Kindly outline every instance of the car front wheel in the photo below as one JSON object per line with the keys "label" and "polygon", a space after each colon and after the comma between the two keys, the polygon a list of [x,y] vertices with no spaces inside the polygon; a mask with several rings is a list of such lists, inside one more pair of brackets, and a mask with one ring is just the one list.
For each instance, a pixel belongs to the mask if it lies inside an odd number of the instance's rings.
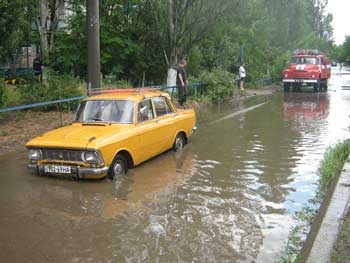
{"label": "car front wheel", "polygon": [[117,176],[124,175],[127,173],[128,167],[127,162],[123,155],[118,154],[115,159],[110,169],[109,173],[108,178],[112,179]]}
{"label": "car front wheel", "polygon": [[185,143],[185,139],[183,135],[182,134],[178,134],[175,139],[173,146],[173,150],[176,152],[181,151],[184,147]]}

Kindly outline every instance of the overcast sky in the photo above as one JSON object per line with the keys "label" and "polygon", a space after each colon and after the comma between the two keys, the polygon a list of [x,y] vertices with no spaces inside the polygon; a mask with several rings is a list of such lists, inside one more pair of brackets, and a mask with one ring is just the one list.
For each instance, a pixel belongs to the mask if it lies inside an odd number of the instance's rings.
{"label": "overcast sky", "polygon": [[333,36],[336,44],[342,44],[345,40],[345,35],[350,35],[350,0],[328,0],[328,12],[333,14],[333,23],[332,21],[333,29]]}

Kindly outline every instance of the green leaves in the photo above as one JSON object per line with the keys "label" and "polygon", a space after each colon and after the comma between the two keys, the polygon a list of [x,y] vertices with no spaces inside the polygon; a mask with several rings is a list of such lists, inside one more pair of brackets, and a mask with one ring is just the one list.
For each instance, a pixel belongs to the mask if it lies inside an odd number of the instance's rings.
{"label": "green leaves", "polygon": [[[199,77],[202,71],[212,71],[218,68],[236,75],[239,66],[240,54],[240,46],[243,46],[248,73],[246,82],[254,83],[258,79],[264,77],[278,77],[290,50],[298,48],[318,48],[326,52],[330,45],[326,38],[331,35],[329,24],[332,18],[324,11],[324,0],[298,0],[294,1],[282,0],[248,0],[244,1],[234,0],[203,1],[145,0],[106,0],[100,2],[101,71],[104,76],[108,75],[117,80],[128,80],[134,85],[139,85],[144,79],[146,84],[160,84],[165,82],[167,67],[176,65],[177,59],[181,56],[189,56],[188,74]],[[55,70],[61,73],[77,75],[85,79],[87,54],[85,0],[71,0],[66,7],[69,11],[64,19],[66,24],[65,30],[56,32],[54,48],[47,63]],[[31,39],[30,23],[35,14],[39,0],[2,0],[0,4],[0,12],[5,15],[0,16],[0,35],[5,36],[0,39],[0,58],[11,57],[17,46]],[[322,26],[314,21],[316,13],[322,20]],[[321,30],[314,34],[316,27]]]}
{"label": "green leaves", "polygon": [[0,40],[0,61],[3,61],[7,59],[12,59],[13,54],[14,54],[19,46],[25,43],[29,43],[30,39],[32,17],[34,17],[36,11],[34,2],[30,0],[2,0],[0,3],[0,33],[1,37]]}
{"label": "green leaves", "polygon": [[199,77],[200,80],[204,83],[205,83],[206,88],[206,93],[210,100],[210,101],[215,102],[221,101],[231,95],[232,95],[234,88],[235,90],[234,76],[230,73],[224,70],[217,68],[216,68],[211,71],[203,71]]}

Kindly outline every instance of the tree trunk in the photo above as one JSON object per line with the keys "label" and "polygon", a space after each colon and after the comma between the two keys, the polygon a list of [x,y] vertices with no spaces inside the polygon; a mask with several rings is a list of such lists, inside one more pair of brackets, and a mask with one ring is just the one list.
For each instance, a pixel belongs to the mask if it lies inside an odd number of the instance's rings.
{"label": "tree trunk", "polygon": [[[173,0],[169,0],[168,4],[168,8],[169,16],[168,15],[169,23],[169,30],[170,50],[170,54],[169,58],[165,58],[169,61],[167,61],[168,66],[167,77],[167,85],[168,87],[172,87],[176,86],[176,72],[175,68],[177,63],[177,58],[176,37],[176,32],[175,32],[177,16],[176,18],[176,11]],[[166,53],[165,51],[165,55],[166,57]]]}
{"label": "tree trunk", "polygon": [[40,0],[39,9],[39,15],[36,21],[37,27],[39,34],[41,51],[42,59],[44,60],[48,57],[49,51],[47,37],[47,31],[46,26],[48,14],[49,13],[46,2],[48,2],[44,0]]}
{"label": "tree trunk", "polygon": [[41,49],[41,53],[43,60],[48,59],[50,54],[53,50],[54,44],[54,37],[57,30],[58,24],[59,15],[64,9],[64,0],[39,0],[40,4],[39,5],[39,15],[36,21],[36,23],[39,34]]}

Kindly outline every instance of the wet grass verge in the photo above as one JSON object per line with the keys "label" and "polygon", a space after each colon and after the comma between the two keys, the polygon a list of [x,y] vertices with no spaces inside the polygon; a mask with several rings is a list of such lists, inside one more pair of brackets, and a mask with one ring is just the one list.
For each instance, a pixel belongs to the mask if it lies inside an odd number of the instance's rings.
{"label": "wet grass verge", "polygon": [[339,232],[337,240],[333,248],[333,250],[331,256],[331,262],[334,263],[349,263],[350,261],[350,215],[349,211],[348,211],[342,223],[342,225]]}
{"label": "wet grass verge", "polygon": [[[312,232],[317,232],[312,230],[311,225],[316,227],[319,225],[325,211],[321,207],[328,207],[329,198],[326,197],[331,194],[344,164],[350,153],[350,140],[346,140],[329,147],[325,153],[319,169],[320,177],[318,183],[318,188],[315,197],[308,202],[308,204],[294,215],[298,223],[291,230],[287,241],[281,253],[281,256],[275,261],[279,263],[292,263],[302,261],[307,253],[308,247],[313,241],[314,236]],[[347,225],[342,226],[346,228],[343,236],[341,232],[338,239],[340,251],[345,249],[347,254],[350,255],[350,230],[350,218],[348,215]],[[336,262],[344,262],[344,256],[339,256],[339,255],[333,255],[341,261],[333,261]],[[348,262],[350,262],[350,259],[348,255]]]}

